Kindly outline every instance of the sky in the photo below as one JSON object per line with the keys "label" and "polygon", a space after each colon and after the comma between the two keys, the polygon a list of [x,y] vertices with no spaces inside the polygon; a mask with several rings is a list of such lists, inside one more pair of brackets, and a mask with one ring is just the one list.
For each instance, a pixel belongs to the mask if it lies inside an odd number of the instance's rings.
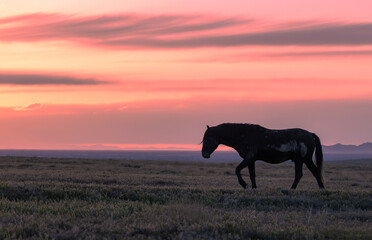
{"label": "sky", "polygon": [[319,1],[233,0],[229,1],[159,0],[155,1],[133,0],[122,1],[114,0],[51,1],[47,0],[0,0],[0,134],[0,149],[155,149],[198,150],[207,124],[213,126],[224,122],[253,123],[272,129],[303,128],[316,133],[325,145],[338,143],[357,144],[372,141],[372,14],[372,2],[367,0],[345,1]]}

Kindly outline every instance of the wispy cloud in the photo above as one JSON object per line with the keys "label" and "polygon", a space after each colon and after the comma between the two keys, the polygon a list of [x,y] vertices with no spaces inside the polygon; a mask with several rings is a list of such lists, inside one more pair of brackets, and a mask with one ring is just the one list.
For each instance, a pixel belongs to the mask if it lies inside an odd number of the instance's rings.
{"label": "wispy cloud", "polygon": [[26,106],[18,107],[14,108],[15,111],[32,111],[40,108],[43,106],[39,103],[34,103]]}
{"label": "wispy cloud", "polygon": [[266,56],[271,57],[299,57],[304,56],[302,57],[321,56],[372,56],[372,50],[359,50],[361,51],[355,50],[356,51],[351,50],[349,51],[322,51],[302,52],[290,52],[273,54],[269,54]]}
{"label": "wispy cloud", "polygon": [[34,74],[6,74],[0,73],[0,85],[96,85],[109,83],[103,81],[87,78],[88,79],[70,77],[64,76],[42,75]]}
{"label": "wispy cloud", "polygon": [[115,85],[116,90],[124,92],[138,91],[159,92],[187,92],[194,93],[198,92],[201,93],[214,92],[212,93],[229,91],[236,92],[248,92],[260,90],[261,91],[272,90],[289,89],[288,84],[291,89],[298,88],[300,89],[304,87],[309,88],[314,87],[314,83],[320,84],[322,87],[327,86],[331,86],[338,85],[333,88],[344,87],[346,88],[354,85],[363,86],[371,86],[372,84],[369,80],[359,79],[328,79],[292,78],[282,78],[260,79],[224,79],[193,80],[159,80],[155,81],[147,80],[129,81],[131,80],[123,81],[119,84]]}
{"label": "wispy cloud", "polygon": [[303,24],[285,24],[279,25],[275,28],[256,30],[252,19],[236,18],[187,15],[143,15],[127,14],[83,17],[74,15],[50,14],[39,13],[5,18],[0,19],[0,41],[33,41],[62,40],[106,46],[128,48],[188,48],[211,47],[230,47],[254,45],[286,46],[290,45],[307,46],[321,46],[325,45],[344,46],[372,45],[372,22],[354,23],[323,23],[316,21]]}
{"label": "wispy cloud", "polygon": [[58,14],[48,14],[40,13],[38,14],[33,14],[17,16],[0,19],[0,31],[1,37],[0,41],[36,41],[60,39],[74,41],[90,41],[97,43],[102,43],[112,41],[119,39],[122,40],[128,38],[148,38],[159,37],[171,34],[183,34],[193,32],[208,31],[227,27],[249,22],[251,20],[232,18],[212,19],[204,17],[176,15],[165,15],[143,16],[132,14],[111,15],[83,17]]}
{"label": "wispy cloud", "polygon": [[185,48],[208,47],[227,47],[253,45],[282,46],[294,45],[311,46],[334,45],[334,46],[351,45],[368,45],[372,44],[372,23],[366,23],[364,24],[327,25],[318,25],[310,27],[259,32],[253,33],[244,33],[220,35],[215,35],[200,37],[194,37],[178,39],[156,39],[144,38],[140,39],[136,38],[111,40],[102,42],[103,45],[124,46],[151,47],[152,48]]}

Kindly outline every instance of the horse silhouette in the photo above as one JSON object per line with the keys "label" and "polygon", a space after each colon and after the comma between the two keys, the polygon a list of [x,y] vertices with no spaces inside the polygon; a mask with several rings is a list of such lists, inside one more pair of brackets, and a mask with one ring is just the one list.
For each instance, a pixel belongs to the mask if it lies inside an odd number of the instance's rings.
{"label": "horse silhouette", "polygon": [[[255,161],[260,160],[274,164],[281,163],[288,160],[292,160],[295,164],[295,178],[291,188],[295,190],[302,176],[303,162],[306,165],[316,179],[320,189],[324,187],[322,173],[323,155],[322,148],[319,137],[315,134],[300,128],[277,130],[268,129],[256,124],[244,124],[226,123],[213,127],[207,126],[203,139],[202,156],[208,159],[220,143],[221,144],[231,147],[237,151],[243,160],[236,168],[236,173],[240,185],[244,188],[249,187],[243,179],[241,175],[241,170],[248,166],[252,188],[256,188],[255,173]],[[313,163],[312,156],[315,150],[316,165]]]}

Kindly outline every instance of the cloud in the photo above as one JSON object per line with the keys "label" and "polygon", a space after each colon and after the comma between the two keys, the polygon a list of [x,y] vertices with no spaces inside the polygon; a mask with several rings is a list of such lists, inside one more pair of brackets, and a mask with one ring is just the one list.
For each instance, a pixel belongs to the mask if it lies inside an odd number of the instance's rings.
{"label": "cloud", "polygon": [[372,85],[371,81],[362,79],[332,79],[322,78],[318,79],[310,78],[273,78],[261,79],[245,78],[239,79],[227,78],[229,79],[221,78],[219,79],[211,79],[197,80],[193,79],[181,80],[158,80],[154,81],[150,80],[136,80],[138,81],[129,80],[123,81],[119,84],[115,85],[116,90],[124,92],[138,91],[153,92],[180,92],[203,93],[217,93],[215,92],[225,93],[229,91],[237,93],[240,92],[265,92],[270,90],[275,91],[283,90],[290,91],[296,88],[300,89],[305,88],[310,89],[322,87],[323,88],[331,87],[335,90],[343,87],[348,88],[355,86],[355,89],[364,90]]}
{"label": "cloud", "polygon": [[56,40],[85,41],[89,40],[97,43],[107,41],[112,41],[116,39],[134,38],[149,38],[162,36],[172,34],[182,34],[192,32],[206,31],[223,28],[248,22],[251,20],[233,18],[213,19],[194,16],[161,15],[147,16],[142,16],[131,14],[96,16],[82,17],[58,14],[48,14],[41,13],[37,14],[33,14],[17,16],[0,19],[0,27],[1,41],[37,41],[58,39]]}
{"label": "cloud", "polygon": [[33,74],[6,74],[0,73],[0,85],[96,85],[109,83],[102,81],[88,78],[86,79],[70,77],[62,76],[45,75]]}
{"label": "cloud", "polygon": [[39,103],[34,103],[26,106],[18,107],[14,108],[15,111],[30,111],[38,109],[42,107],[43,106]]}
{"label": "cloud", "polygon": [[329,25],[318,25],[310,27],[259,32],[255,33],[244,33],[206,36],[202,37],[194,37],[168,40],[164,39],[145,38],[137,39],[139,38],[119,39],[101,42],[102,45],[123,46],[131,46],[157,48],[186,48],[209,47],[231,47],[253,45],[276,46],[287,46],[291,45],[306,46],[317,46],[328,45],[341,46],[350,45],[354,46],[361,45],[368,45],[372,44],[372,23],[364,24]]}
{"label": "cloud", "polygon": [[127,14],[96,16],[96,15],[84,17],[72,15],[38,13],[4,18],[0,19],[0,41],[32,41],[63,40],[87,44],[124,48],[189,48],[212,47],[231,47],[253,45],[287,46],[291,45],[306,46],[347,46],[372,45],[372,22],[354,23],[323,23],[316,21],[303,24],[289,23],[278,25],[274,28],[257,30],[257,26],[251,24],[255,22],[251,19],[237,18],[185,15],[145,15]]}
{"label": "cloud", "polygon": [[370,50],[363,50],[357,51],[350,50],[352,51],[323,51],[303,52],[293,52],[283,53],[273,54],[269,54],[266,56],[273,57],[298,57],[305,56],[303,57],[320,56],[372,56],[372,51]]}

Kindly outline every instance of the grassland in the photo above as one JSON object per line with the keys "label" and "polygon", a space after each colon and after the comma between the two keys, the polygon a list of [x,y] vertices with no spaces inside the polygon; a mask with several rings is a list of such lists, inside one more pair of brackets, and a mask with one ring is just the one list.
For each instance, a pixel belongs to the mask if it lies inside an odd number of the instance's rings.
{"label": "grassland", "polygon": [[[97,160],[4,157],[0,157],[0,239],[372,239],[372,161],[350,162],[345,164],[333,163],[326,163],[324,167],[326,190],[319,190],[315,180],[306,168],[297,190],[289,190],[294,176],[294,166],[290,164],[271,165],[262,163],[257,165],[257,190],[241,190],[234,173],[236,163],[195,163],[154,161]],[[244,179],[249,180],[246,169]]]}

